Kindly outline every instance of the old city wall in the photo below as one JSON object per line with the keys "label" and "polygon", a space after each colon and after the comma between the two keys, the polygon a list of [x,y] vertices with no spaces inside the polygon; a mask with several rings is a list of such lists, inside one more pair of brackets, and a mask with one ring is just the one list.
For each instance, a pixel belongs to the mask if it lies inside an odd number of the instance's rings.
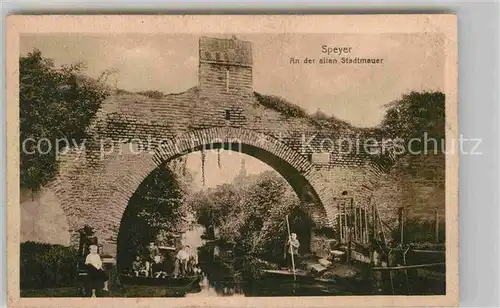
{"label": "old city wall", "polygon": [[[313,195],[312,200],[317,207],[313,214],[322,225],[335,226],[336,205],[335,200],[345,189],[358,205],[367,203],[372,193],[380,188],[379,179],[391,180],[365,154],[343,154],[320,141],[326,138],[333,140],[343,137],[354,138],[357,132],[349,126],[326,127],[293,109],[284,110],[279,106],[271,105],[253,92],[251,46],[248,42],[202,38],[200,44],[199,85],[180,93],[157,97],[149,97],[122,91],[113,95],[105,101],[90,130],[93,140],[88,140],[84,150],[73,149],[63,157],[59,176],[45,189],[56,196],[67,217],[72,242],[76,242],[76,230],[87,224],[93,225],[102,243],[116,243],[121,218],[130,197],[144,178],[160,164],[179,156],[204,144],[220,140],[224,143],[235,139],[249,146],[255,151],[274,158],[270,163],[275,168],[289,171],[295,176],[289,181],[296,191],[302,189],[298,186],[308,186],[303,190]],[[159,146],[162,141],[176,140],[175,145],[170,144]],[[381,192],[387,198],[391,194]],[[329,148],[328,153],[320,153]]]}
{"label": "old city wall", "polygon": [[[434,242],[444,242],[445,202],[445,159],[444,155],[429,154],[403,157],[397,163],[389,172],[381,176],[377,188],[374,192],[374,199],[378,206],[381,217],[387,224],[397,231],[399,210],[403,209],[408,233],[414,231],[419,234],[408,234],[409,240],[418,235],[419,241]],[[426,224],[425,228],[416,230],[413,224]],[[438,234],[436,239],[435,228],[436,220],[438,225]],[[390,230],[387,230],[388,235]]]}

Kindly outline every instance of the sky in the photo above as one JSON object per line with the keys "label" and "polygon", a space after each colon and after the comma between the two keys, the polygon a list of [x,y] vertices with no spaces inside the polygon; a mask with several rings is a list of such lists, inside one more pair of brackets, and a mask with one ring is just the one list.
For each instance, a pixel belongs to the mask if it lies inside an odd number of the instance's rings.
{"label": "sky", "polygon": [[[431,34],[237,34],[236,38],[252,42],[253,68],[253,86],[255,91],[265,94],[278,95],[312,113],[319,110],[359,127],[373,127],[380,123],[385,113],[384,106],[409,91],[433,90],[444,90],[444,63],[443,42],[440,36]],[[87,64],[87,73],[91,76],[98,76],[104,70],[118,70],[111,80],[112,85],[130,91],[157,90],[167,93],[178,93],[197,85],[198,67],[198,35],[156,34],[152,35],[136,34],[96,34],[47,34],[25,35],[21,38],[21,55],[25,55],[35,48],[39,49],[44,57],[52,58],[56,65],[83,62]],[[216,153],[208,153],[205,173],[208,187],[231,181],[239,173],[241,158],[245,159],[248,173],[259,173],[271,168],[248,155],[227,152],[222,154],[223,168],[219,170]],[[306,57],[318,59],[327,56],[321,52],[323,45],[334,47],[352,47],[349,57],[372,58],[383,58],[383,64],[373,65],[290,64],[291,57],[302,60]],[[201,159],[199,153],[192,153],[188,159],[188,168],[197,175],[197,183],[201,183]],[[217,34],[204,36],[229,37]]]}
{"label": "sky", "polygon": [[242,164],[242,160],[244,160],[245,170],[248,175],[261,173],[265,171],[273,170],[271,167],[261,161],[246,154],[227,150],[221,150],[220,154],[221,164],[219,168],[218,161],[218,154],[216,150],[211,150],[206,152],[205,161],[205,185],[203,185],[201,167],[201,152],[194,152],[187,155],[187,160],[186,165],[188,169],[194,176],[194,182],[198,189],[205,189],[212,188],[225,183],[231,183],[240,172]]}
{"label": "sky", "polygon": [[[384,105],[401,97],[403,93],[413,90],[444,90],[444,66],[443,41],[435,34],[293,34],[238,34],[236,38],[251,41],[253,50],[253,80],[254,90],[260,93],[278,95],[312,113],[318,110],[361,127],[373,127],[380,123],[385,111]],[[173,35],[115,34],[99,35],[77,34],[37,34],[23,36],[21,40],[21,54],[24,55],[36,48],[42,51],[42,55],[53,59],[57,65],[81,61],[87,64],[89,76],[98,76],[104,69],[119,69],[112,82],[120,88],[131,91],[158,90],[167,93],[181,92],[197,84],[198,62],[198,35]],[[290,64],[290,58],[320,58],[326,55],[321,52],[323,44],[334,47],[353,47],[350,57],[383,58],[383,65],[322,65]],[[216,34],[208,36],[225,37]]]}

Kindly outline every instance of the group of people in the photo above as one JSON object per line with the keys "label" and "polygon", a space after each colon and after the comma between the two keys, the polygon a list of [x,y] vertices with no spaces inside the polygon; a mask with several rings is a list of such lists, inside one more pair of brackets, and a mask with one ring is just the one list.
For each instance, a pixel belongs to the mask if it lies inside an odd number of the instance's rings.
{"label": "group of people", "polygon": [[[132,273],[137,277],[146,277],[163,278],[167,276],[178,277],[183,277],[191,275],[198,275],[202,272],[198,265],[198,257],[196,251],[193,251],[189,245],[184,245],[177,252],[173,261],[173,271],[168,270],[163,257],[158,246],[152,241],[147,248],[146,253],[143,257],[137,256],[132,265]],[[108,292],[108,283],[109,277],[103,267],[103,264],[99,254],[97,245],[92,244],[89,246],[89,252],[85,259],[85,264],[90,279],[94,284],[99,283],[103,284],[103,290]],[[299,264],[299,254],[298,252],[300,244],[295,233],[292,233],[285,245],[285,260],[289,264],[293,253],[295,264]],[[92,294],[95,298],[95,290],[93,287]]]}
{"label": "group of people", "polygon": [[[163,258],[157,245],[152,241],[147,248],[147,253],[144,259],[137,255],[132,267],[134,275],[138,277],[145,277],[164,278],[168,275]],[[174,264],[173,273],[173,277],[184,277],[184,276],[200,274],[201,270],[198,266],[198,261],[197,254],[191,250],[190,245],[184,245],[176,254]],[[103,284],[103,291],[108,291],[108,283],[109,277],[103,267],[103,263],[99,254],[97,245],[93,244],[89,246],[89,252],[85,259],[85,264],[89,278],[93,285],[99,284]],[[96,288],[92,287],[92,297],[96,296],[95,292]]]}
{"label": "group of people", "polygon": [[147,248],[145,253],[143,257],[138,255],[132,265],[133,272],[135,276],[153,277],[163,270],[160,266],[162,262],[162,256],[161,258],[159,247],[152,241]]}
{"label": "group of people", "polygon": [[146,277],[163,278],[171,274],[174,278],[183,276],[199,274],[201,271],[198,267],[198,260],[196,252],[192,251],[189,245],[183,245],[181,249],[176,253],[174,262],[173,263],[173,272],[170,274],[169,265],[170,265],[160,253],[158,246],[153,242],[151,242],[147,249],[145,257],[137,256],[132,265],[132,269],[135,276],[140,277]]}

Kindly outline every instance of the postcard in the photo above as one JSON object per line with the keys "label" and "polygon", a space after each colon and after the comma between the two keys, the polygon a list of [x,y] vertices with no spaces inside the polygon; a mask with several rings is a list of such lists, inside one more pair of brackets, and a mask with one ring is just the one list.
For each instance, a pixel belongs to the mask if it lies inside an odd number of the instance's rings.
{"label": "postcard", "polygon": [[11,307],[111,306],[237,307],[458,306],[458,168],[459,146],[457,117],[457,21],[455,15],[421,15],[298,15],[32,16],[9,16],[7,20],[7,169],[8,302]]}

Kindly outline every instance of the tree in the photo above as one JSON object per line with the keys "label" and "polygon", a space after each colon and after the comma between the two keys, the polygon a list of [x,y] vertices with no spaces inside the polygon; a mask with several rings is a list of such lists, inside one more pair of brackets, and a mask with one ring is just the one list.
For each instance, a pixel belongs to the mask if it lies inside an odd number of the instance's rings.
{"label": "tree", "polygon": [[[423,159],[429,154],[440,154],[445,145],[445,95],[440,92],[413,92],[402,95],[401,99],[396,100],[386,105],[387,111],[380,125],[374,128],[366,130],[362,130],[360,136],[364,139],[374,138],[381,143],[377,144],[384,150],[371,153],[370,157],[374,163],[386,171],[389,171],[399,159],[405,156],[408,160]],[[423,155],[413,155],[415,154],[425,154]]]}
{"label": "tree", "polygon": [[220,242],[235,244],[249,263],[244,263],[250,266],[258,259],[275,262],[282,262],[284,245],[288,235],[285,220],[286,215],[289,215],[291,228],[301,239],[303,252],[307,252],[309,245],[310,230],[313,226],[313,222],[305,211],[301,202],[289,184],[278,174],[274,171],[267,171],[257,175],[248,175],[243,178],[236,179],[233,183],[220,185],[212,189],[199,192],[189,200],[196,215],[199,223],[209,230],[211,225],[220,228],[219,236]]}
{"label": "tree", "polygon": [[102,102],[110,93],[105,83],[109,74],[106,70],[97,80],[84,75],[85,67],[81,62],[56,68],[52,60],[42,57],[41,51],[35,50],[24,57],[20,57],[20,145],[21,149],[20,160],[20,171],[21,187],[34,192],[54,178],[58,170],[57,147],[61,149],[68,144],[80,144],[86,137],[86,129],[100,107]]}
{"label": "tree", "polygon": [[182,218],[186,215],[186,210],[183,206],[186,193],[179,181],[179,175],[172,171],[169,165],[161,165],[150,174],[139,186],[129,201],[128,205],[122,219],[118,237],[118,259],[119,265],[126,267],[132,263],[136,255],[143,253],[147,245],[152,241],[156,241],[158,236],[162,231],[166,231],[175,233],[179,231],[183,224]]}
{"label": "tree", "polygon": [[[440,149],[445,139],[445,95],[441,92],[411,92],[403,95],[401,99],[395,101],[387,105],[387,112],[383,120],[380,128],[383,134],[392,138],[402,138],[407,146],[407,142],[413,138],[424,139],[425,133],[428,139],[433,138],[437,141],[437,149]],[[407,150],[418,151],[423,150],[424,142],[413,142]],[[434,150],[435,144],[429,144],[428,150]]]}

